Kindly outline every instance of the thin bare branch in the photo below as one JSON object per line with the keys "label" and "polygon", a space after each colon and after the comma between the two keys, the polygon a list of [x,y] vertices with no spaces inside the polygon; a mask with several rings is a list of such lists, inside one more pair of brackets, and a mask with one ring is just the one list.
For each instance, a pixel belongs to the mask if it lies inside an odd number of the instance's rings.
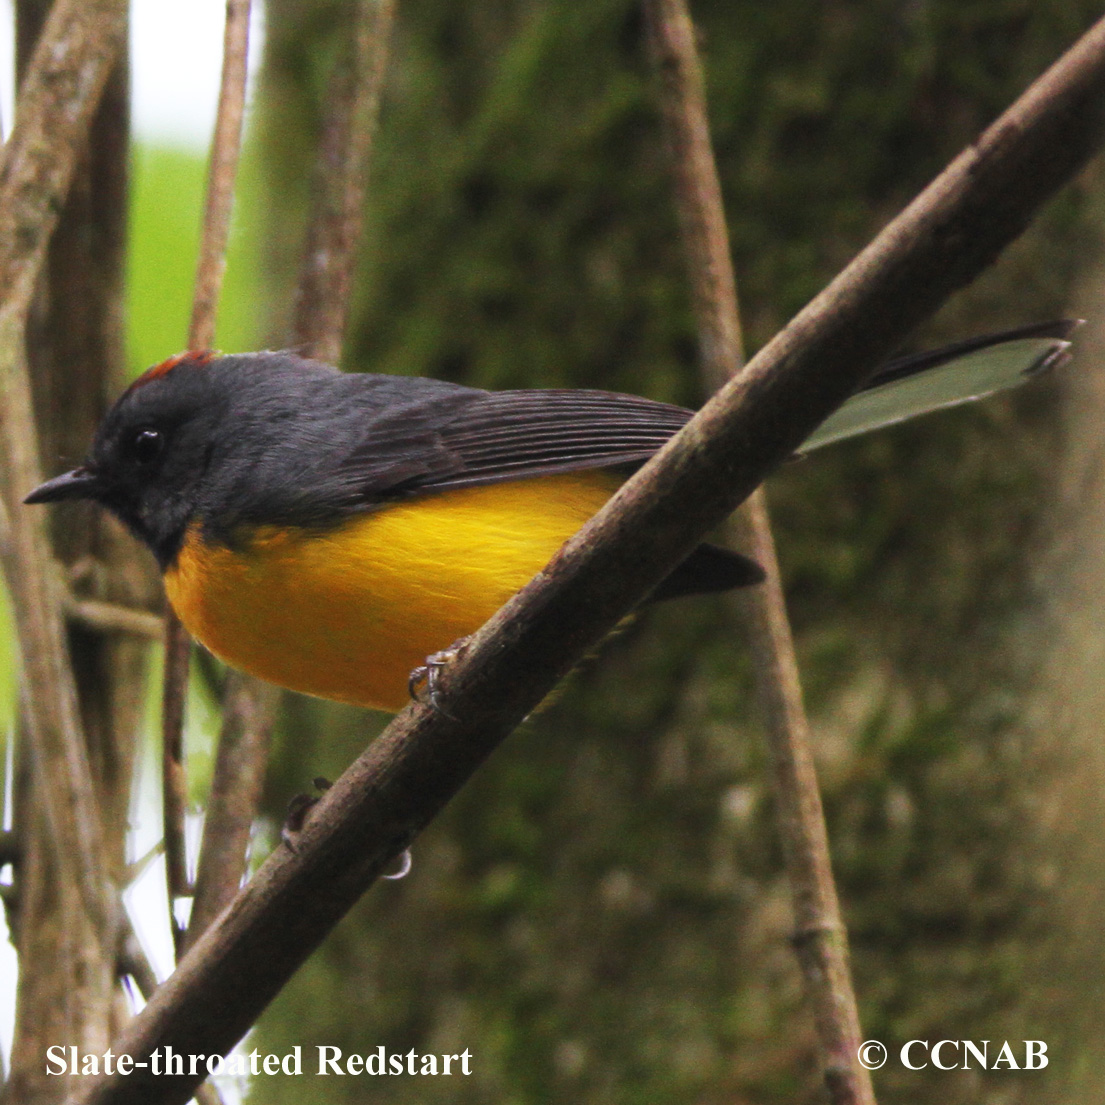
{"label": "thin bare branch", "polygon": [[[409,706],[320,799],[292,849],[280,848],[197,943],[117,1042],[116,1048],[142,1060],[167,1043],[181,1053],[226,1052],[359,896],[583,654],[595,645],[836,408],[916,325],[993,260],[1045,201],[1105,140],[1105,25],[1103,20],[1055,65],[729,383],[565,546],[553,561],[474,636],[465,651],[444,674],[440,708]],[[128,1077],[107,1076],[83,1086],[74,1102],[153,1105],[186,1101],[198,1077],[158,1078],[136,1072]]]}
{"label": "thin bare branch", "polygon": [[130,886],[137,882],[152,863],[164,854],[164,840],[159,840],[142,855],[129,863],[124,873],[124,886]]}
{"label": "thin bare branch", "polygon": [[676,209],[691,277],[690,285],[699,335],[701,356],[713,390],[725,383],[744,363],[742,334],[735,279],[719,181],[711,143],[703,80],[691,18],[683,0],[643,0],[650,49],[660,80],[659,106],[670,151]]}
{"label": "thin bare branch", "polygon": [[[237,169],[239,164],[248,70],[248,40],[251,0],[227,0],[221,85],[209,166],[207,190],[188,339],[189,350],[209,349],[214,344],[217,307],[223,279]],[[191,641],[175,613],[170,610],[166,616],[162,727],[163,787],[163,820],[170,913],[176,899],[192,892],[186,869],[185,821],[187,789],[183,747],[184,709],[190,662]],[[182,951],[185,933],[173,919],[173,934],[178,954]]]}
{"label": "thin bare branch", "polygon": [[217,307],[224,271],[244,117],[248,66],[248,40],[251,0],[227,0],[220,93],[210,159],[202,235],[195,282],[188,346],[192,350],[214,348]]}
{"label": "thin bare branch", "polygon": [[1,496],[0,499],[0,559],[11,555],[12,544],[11,531],[11,526],[7,514],[7,509]]}
{"label": "thin bare branch", "polygon": [[[368,169],[368,156],[378,111],[394,5],[393,0],[365,0],[357,5],[351,65],[340,68],[334,82],[338,90],[320,145],[314,210],[309,224],[297,295],[296,331],[291,341],[335,363],[340,360]],[[279,692],[261,682],[234,673],[228,682],[219,748],[207,809],[192,914],[186,944],[190,945],[237,893],[245,871],[247,844],[260,801]]]}
{"label": "thin bare branch", "polygon": [[0,194],[6,202],[0,212],[0,303],[11,299],[28,269],[37,270],[74,172],[78,151],[111,70],[122,49],[121,14],[125,7],[120,0],[64,0],[54,6],[21,89],[19,118],[3,152],[3,168],[0,174]]}
{"label": "thin bare branch", "polygon": [[187,803],[187,786],[183,753],[183,732],[191,639],[177,617],[170,611],[166,618],[164,641],[164,662],[162,696],[162,792],[163,834],[166,862],[166,881],[174,943],[178,953],[182,951],[183,929],[177,921],[174,908],[177,900],[191,893],[186,858],[185,823]]}
{"label": "thin bare branch", "polygon": [[128,917],[126,917],[121,928],[118,960],[120,973],[131,976],[142,997],[147,1000],[157,988],[158,982],[154,971]]}
{"label": "thin bare branch", "polygon": [[[857,1007],[849,971],[847,935],[840,914],[797,665],[763,488],[757,490],[735,515],[731,526],[740,546],[765,568],[765,583],[734,596],[749,636],[771,762],[779,825],[794,902],[797,953],[819,1036],[821,1066],[829,1098],[835,1105],[874,1105],[870,1073],[859,1063],[857,1053],[861,1039]],[[704,374],[711,390],[719,388],[743,363],[740,317],[721,190],[710,138],[704,82],[695,42],[695,31],[685,0],[644,0],[652,51],[661,80],[660,106],[673,163],[674,189],[698,322]]]}
{"label": "thin bare branch", "polygon": [[336,365],[340,357],[361,221],[371,145],[378,113],[395,5],[394,0],[357,0],[356,24],[350,57],[335,70],[314,179],[313,212],[309,222],[294,309],[294,344],[306,347],[309,355]]}
{"label": "thin bare branch", "polygon": [[163,619],[157,615],[140,609],[102,601],[69,597],[66,602],[65,609],[70,618],[92,628],[109,633],[125,633],[144,638],[160,640],[163,634]]}
{"label": "thin bare branch", "polygon": [[229,676],[223,704],[223,722],[206,814],[192,912],[185,946],[190,946],[237,893],[245,871],[250,834],[262,794],[269,745],[279,694],[278,689],[233,671]]}
{"label": "thin bare branch", "polygon": [[812,1008],[820,1045],[822,1070],[829,1101],[837,1105],[875,1102],[869,1073],[857,1060],[862,1036],[850,972],[847,934],[839,909],[807,717],[804,712],[798,665],[778,573],[774,542],[761,489],[734,518],[733,527],[742,548],[773,573],[767,595],[738,595],[734,599],[746,619],[750,638],[758,644],[752,651],[760,705],[765,717],[778,823],[792,892],[795,920],[793,944]]}

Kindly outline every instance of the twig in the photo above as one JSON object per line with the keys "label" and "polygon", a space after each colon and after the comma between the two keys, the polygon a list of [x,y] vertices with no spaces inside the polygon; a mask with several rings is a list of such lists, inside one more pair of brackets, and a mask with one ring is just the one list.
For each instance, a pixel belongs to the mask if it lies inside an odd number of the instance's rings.
{"label": "twig", "polygon": [[765,717],[778,823],[792,892],[795,923],[793,944],[812,1008],[820,1045],[823,1076],[829,1100],[836,1105],[875,1102],[869,1072],[857,1061],[861,1034],[849,963],[848,941],[833,880],[827,835],[792,634],[779,581],[774,542],[762,492],[752,497],[733,520],[734,531],[745,530],[739,544],[769,571],[768,595],[737,595],[734,600],[742,608],[751,639],[759,644],[752,651],[760,704]]}
{"label": "twig", "polygon": [[[42,1066],[43,1047],[54,1039],[83,1047],[106,1045],[122,1006],[111,942],[122,910],[117,897],[124,867],[129,795],[146,649],[144,641],[89,631],[68,618],[65,639],[68,666],[73,673],[90,784],[102,846],[96,861],[109,912],[106,931],[87,914],[69,862],[59,861],[46,819],[42,817],[43,793],[56,791],[56,780],[41,781],[32,768],[34,756],[29,740],[22,740],[13,815],[22,832],[25,861],[20,874],[16,945],[20,964],[16,1018],[7,1091],[10,1100],[44,1100],[64,1092]],[[32,386],[40,456],[46,464],[82,453],[102,411],[108,383],[123,359],[122,305],[128,133],[127,61],[124,54],[114,63],[86,132],[80,138],[76,164],[47,247],[22,339]],[[75,509],[62,507],[47,518],[53,555],[66,573],[74,559],[94,563],[107,554],[119,532],[107,523],[69,525]],[[16,68],[21,81],[26,79],[45,31],[51,4],[24,0],[16,5]],[[97,594],[122,603],[136,602],[146,574],[121,549],[110,570],[97,573]],[[126,32],[118,20],[100,25],[111,36]],[[70,597],[63,586],[55,596],[66,603]],[[36,707],[25,697],[24,710]]]}
{"label": "twig", "polygon": [[[441,712],[427,706],[408,706],[322,797],[295,843],[274,853],[124,1032],[116,1046],[140,1061],[169,1042],[179,1053],[225,1053],[245,1033],[267,1003],[387,864],[428,823],[499,743],[588,649],[592,648],[841,403],[852,393],[913,327],[980,271],[1022,230],[1035,210],[1084,163],[1105,137],[1105,24],[1103,20],[1089,32],[730,382],[563,548],[558,556],[473,637],[467,650],[443,676]],[[156,1078],[136,1072],[127,1078],[106,1076],[82,1086],[74,1102],[153,1105],[186,1101],[198,1077]]]}
{"label": "twig", "polygon": [[[224,272],[237,167],[239,161],[247,79],[250,0],[227,0],[221,85],[209,167],[207,189],[188,340],[188,349],[201,350],[214,344],[216,312]],[[188,681],[191,641],[175,613],[170,610],[166,616],[162,730],[163,774],[163,812],[167,883],[175,946],[179,956],[183,949],[184,935],[172,912],[175,899],[192,892],[187,875],[184,825],[187,793],[183,746],[184,706]]]}
{"label": "twig", "polygon": [[107,632],[125,633],[140,637],[161,640],[163,633],[163,620],[160,616],[141,609],[108,602],[70,597],[66,600],[65,611],[71,618],[92,628]]}
{"label": "twig", "polygon": [[134,981],[142,997],[148,1000],[159,985],[155,974],[128,916],[121,927],[118,961],[119,972],[130,976]]}
{"label": "twig", "polygon": [[310,355],[330,363],[338,363],[346,322],[355,256],[355,243],[359,236],[371,144],[377,118],[395,4],[393,0],[358,0],[355,33],[350,57],[336,69],[331,85],[330,108],[323,131],[314,178],[314,212],[308,228],[294,307],[295,344],[306,347]]}
{"label": "twig", "polygon": [[7,510],[2,498],[0,498],[0,559],[11,555],[11,526],[8,519]]}
{"label": "twig", "polygon": [[153,862],[164,854],[164,839],[158,841],[142,855],[129,863],[124,872],[124,886],[131,886],[138,881]]}
{"label": "twig", "polygon": [[251,0],[227,0],[223,50],[223,64],[219,99],[209,167],[202,236],[196,274],[187,348],[201,350],[214,347],[216,311],[223,278],[237,170],[240,154],[248,70],[248,40]]}
{"label": "twig", "polygon": [[[744,538],[738,543],[766,569],[765,583],[736,596],[750,640],[771,762],[779,826],[794,902],[797,953],[819,1037],[822,1070],[830,1101],[837,1105],[874,1105],[870,1074],[858,1061],[857,1050],[861,1040],[857,1007],[849,971],[847,936],[840,914],[796,659],[764,493],[759,488],[733,519],[733,531]],[[653,55],[661,78],[660,104],[673,162],[675,197],[690,274],[706,379],[712,391],[744,364],[740,318],[720,185],[710,139],[703,77],[695,43],[695,31],[685,0],[644,0]]]}
{"label": "twig", "polygon": [[175,949],[178,955],[182,952],[184,930],[176,918],[175,902],[191,892],[186,859],[185,820],[187,805],[187,785],[183,755],[183,731],[191,639],[175,614],[170,610],[166,617],[164,637],[164,662],[162,696],[162,787],[163,836],[166,864],[166,880],[171,927]]}
{"label": "twig", "polygon": [[186,942],[189,947],[237,893],[245,870],[250,833],[262,793],[269,746],[279,690],[234,671],[229,675],[223,705],[223,719],[210,794],[208,799],[193,904]]}
{"label": "twig", "polygon": [[[352,61],[347,69],[341,66],[334,80],[341,93],[335,97],[320,145],[314,207],[309,224],[298,290],[296,327],[292,342],[336,363],[340,358],[368,167],[368,153],[378,111],[394,2],[373,0],[357,4]],[[244,676],[231,675],[224,701],[224,717],[206,816],[190,924],[186,943],[188,947],[237,893],[245,870],[247,843],[260,801],[270,740],[279,694],[272,687]]]}

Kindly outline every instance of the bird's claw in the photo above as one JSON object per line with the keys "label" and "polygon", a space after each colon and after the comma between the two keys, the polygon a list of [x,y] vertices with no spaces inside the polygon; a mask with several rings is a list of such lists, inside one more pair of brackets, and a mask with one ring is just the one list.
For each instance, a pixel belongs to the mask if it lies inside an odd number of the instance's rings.
{"label": "bird's claw", "polygon": [[435,711],[452,720],[458,720],[443,707],[440,697],[440,683],[442,671],[450,664],[461,656],[467,646],[468,638],[462,638],[447,648],[428,656],[423,664],[412,670],[408,683],[409,696],[418,703],[430,705]]}
{"label": "bird's claw", "polygon": [[[281,829],[281,842],[293,853],[298,850],[297,840],[305,825],[312,809],[318,803],[320,795],[300,794],[294,796],[289,802],[284,822]],[[318,777],[313,780],[315,788],[323,793],[330,788],[331,784],[326,778]]]}
{"label": "bird's claw", "polygon": [[410,849],[406,847],[399,857],[399,866],[394,872],[383,874],[379,877],[386,880],[400,880],[406,877],[409,873],[412,867],[412,857]]}

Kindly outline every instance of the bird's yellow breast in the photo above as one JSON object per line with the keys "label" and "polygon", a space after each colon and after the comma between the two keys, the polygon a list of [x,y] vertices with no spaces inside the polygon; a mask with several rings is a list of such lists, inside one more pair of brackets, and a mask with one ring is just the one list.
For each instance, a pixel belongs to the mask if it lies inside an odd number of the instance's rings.
{"label": "bird's yellow breast", "polygon": [[586,472],[455,490],[389,506],[351,519],[328,531],[261,527],[251,532],[236,550],[204,541],[199,525],[191,528],[177,560],[164,575],[168,597],[187,629],[212,652],[230,664],[266,680],[314,695],[395,712],[408,701],[408,674],[430,654],[471,633],[547,563],[563,542],[600,508],[618,483],[605,472]]}

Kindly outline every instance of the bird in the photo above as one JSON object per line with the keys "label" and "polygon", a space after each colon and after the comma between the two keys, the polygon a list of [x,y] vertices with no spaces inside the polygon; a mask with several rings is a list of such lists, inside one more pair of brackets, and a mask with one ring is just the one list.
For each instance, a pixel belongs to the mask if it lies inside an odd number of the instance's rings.
{"label": "bird", "polygon": [[[188,631],[216,657],[264,680],[307,694],[395,713],[409,701],[411,674],[434,654],[471,634],[548,562],[563,543],[598,510],[626,478],[690,420],[693,411],[637,396],[587,389],[532,389],[488,391],[436,379],[346,372],[287,352],[228,354],[188,351],[147,369],[122,394],[101,420],[85,462],[32,490],[26,504],[91,499],[118,517],[158,560],[169,602]],[[1012,386],[1066,360],[1075,320],[1019,328],[889,362],[803,444],[802,453],[859,433]],[[676,568],[649,598],[653,601],[753,585],[764,577],[760,565],[737,553],[704,543]]]}

